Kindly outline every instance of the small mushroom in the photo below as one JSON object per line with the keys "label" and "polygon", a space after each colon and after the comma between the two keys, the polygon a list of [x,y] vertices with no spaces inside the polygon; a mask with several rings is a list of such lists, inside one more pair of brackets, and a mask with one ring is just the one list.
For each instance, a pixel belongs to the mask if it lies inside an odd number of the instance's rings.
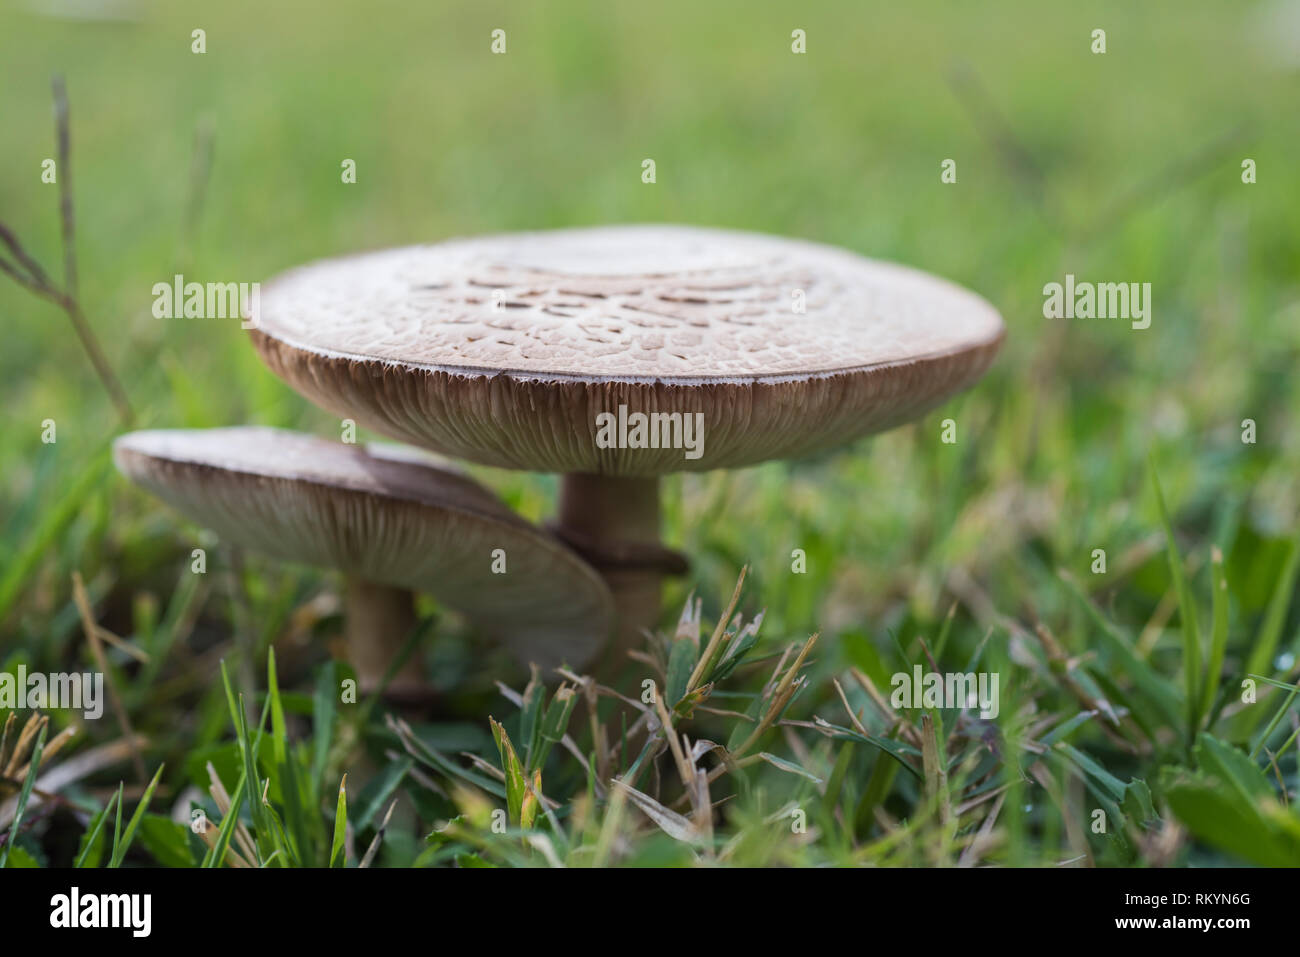
{"label": "small mushroom", "polygon": [[[348,651],[364,691],[373,690],[415,625],[411,590],[429,593],[508,643],[523,662],[584,664],[608,637],[612,619],[611,595],[597,574],[553,536],[523,520],[472,478],[417,460],[412,452],[345,445],[298,433],[259,427],[142,431],[121,436],[113,446],[119,471],[224,539],[279,559],[340,569],[346,575],[345,630]],[[386,690],[391,700],[419,700],[428,691],[421,664],[411,659]]]}
{"label": "small mushroom", "polygon": [[[1005,336],[1000,315],[982,298],[930,275],[823,245],[755,234],[670,226],[622,226],[489,236],[378,252],[310,264],[282,275],[264,286],[252,339],[268,366],[316,404],[398,439],[485,465],[563,473],[556,532],[603,572],[614,593],[620,625],[614,650],[622,653],[656,617],[660,578],[685,562],[660,545],[659,477],[670,472],[742,467],[767,460],[805,456],[914,419],[981,377]],[[647,431],[631,436],[624,425],[658,414]]]}

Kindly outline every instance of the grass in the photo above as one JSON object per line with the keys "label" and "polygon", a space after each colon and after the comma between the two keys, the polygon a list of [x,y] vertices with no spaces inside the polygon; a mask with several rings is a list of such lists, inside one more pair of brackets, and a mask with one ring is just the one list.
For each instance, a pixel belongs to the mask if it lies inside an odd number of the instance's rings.
{"label": "grass", "polygon": [[[600,697],[584,674],[528,676],[483,647],[462,621],[425,602],[426,644],[442,702],[420,721],[339,694],[348,664],[330,659],[340,581],[228,550],[119,479],[106,456],[118,420],[62,311],[1,283],[0,672],[95,670],[101,628],[145,657],[101,640],[115,712],[95,722],[52,711],[47,736],[74,731],[43,766],[0,753],[0,798],[23,805],[0,847],[9,864],[315,865],[778,864],[1211,865],[1300,863],[1296,733],[1300,471],[1300,306],[1294,111],[1300,79],[1261,53],[1251,10],[1218,3],[1098,4],[1084,11],[1021,3],[901,5],[605,4],[569,1],[545,6],[230,4],[201,13],[161,6],[131,25],[65,22],[0,5],[4,148],[0,150],[0,214],[46,266],[60,261],[57,188],[40,183],[41,160],[54,155],[48,78],[66,73],[72,120],[81,302],[144,427],[260,423],[334,435],[339,426],[264,370],[233,322],[153,319],[150,288],[179,270],[198,280],[255,281],[313,257],[460,234],[604,222],[678,221],[804,236],[925,268],[976,289],[1004,312],[1010,336],[996,366],[976,388],[914,424],[820,459],[668,480],[665,537],[693,558],[692,574],[670,587],[662,629],[636,668],[662,692],[645,704],[639,679]],[[1153,324],[1042,318],[1042,287],[1064,277],[1152,283]],[[914,667],[1000,675],[1000,714],[888,706],[891,675]],[[554,477],[475,470],[529,519],[549,515]],[[194,193],[195,134],[211,128],[211,174]],[[487,52],[493,27],[508,32],[506,56]],[[808,55],[788,52],[794,27],[808,31]],[[190,573],[192,548],[208,548],[207,573]],[[1091,30],[1107,29],[1108,53],[1089,53]],[[939,182],[942,159],[957,159],[957,184]],[[342,159],[357,160],[357,184],[340,183]],[[657,184],[640,183],[644,157],[657,160]],[[189,52],[197,27],[207,30],[207,54]],[[1258,183],[1241,182],[1244,158],[1257,161]],[[947,418],[957,422],[957,443],[939,441]],[[72,582],[83,577],[90,632]],[[40,778],[70,777],[47,799]]]}

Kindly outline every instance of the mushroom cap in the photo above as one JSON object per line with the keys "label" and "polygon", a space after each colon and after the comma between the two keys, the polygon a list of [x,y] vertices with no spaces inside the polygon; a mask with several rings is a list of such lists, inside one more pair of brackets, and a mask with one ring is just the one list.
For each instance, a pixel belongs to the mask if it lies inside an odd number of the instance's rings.
{"label": "mushroom cap", "polygon": [[[960,287],[913,269],[867,259],[839,248],[758,234],[684,227],[643,225],[498,235],[383,251],[314,263],[283,274],[264,285],[250,335],[267,365],[314,403],[395,438],[482,464],[529,470],[639,476],[744,465],[811,454],[915,418],[980,378],[1005,336],[1001,317],[986,301]],[[669,448],[599,447],[600,414],[617,414],[622,405],[628,413],[703,413],[703,453],[687,458],[679,432],[668,439]],[[678,427],[671,419],[659,419],[655,430]]]}
{"label": "mushroom cap", "polygon": [[[612,598],[604,582],[594,570],[553,536],[523,520],[474,479],[417,461],[408,454],[346,445],[299,433],[260,427],[130,432],[116,440],[113,454],[119,471],[224,539],[282,560],[330,567],[369,581],[429,593],[503,639],[521,659],[547,667],[564,661],[580,666],[598,651],[612,627]],[[505,574],[492,573],[493,549],[505,550]]]}

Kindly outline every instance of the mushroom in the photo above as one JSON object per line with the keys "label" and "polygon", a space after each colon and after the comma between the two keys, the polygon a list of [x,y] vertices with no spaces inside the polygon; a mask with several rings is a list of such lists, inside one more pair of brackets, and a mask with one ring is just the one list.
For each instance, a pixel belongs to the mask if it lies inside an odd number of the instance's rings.
{"label": "mushroom", "polygon": [[[501,636],[523,661],[549,665],[586,662],[608,636],[612,619],[611,595],[597,574],[558,540],[517,515],[472,478],[415,459],[414,452],[354,446],[261,426],[198,430],[163,430],[128,433],[114,443],[114,459],[121,472],[224,539],[280,559],[337,568],[346,574],[345,631],[347,648],[364,692],[373,691],[416,623],[410,590],[425,591],[468,616],[476,625]],[[413,655],[386,690],[391,700],[419,701],[428,693],[422,666]]]}
{"label": "mushroom", "polygon": [[602,572],[613,591],[619,625],[613,651],[620,654],[656,621],[662,575],[684,569],[684,560],[660,544],[659,477],[670,472],[730,468],[808,455],[914,419],[980,378],[1005,336],[1000,316],[984,299],[930,275],[823,245],[756,234],[673,226],[621,226],[488,236],[377,252],[310,264],[279,276],[264,286],[250,336],[268,367],[321,407],[403,441],[486,465],[563,474],[555,532]]}

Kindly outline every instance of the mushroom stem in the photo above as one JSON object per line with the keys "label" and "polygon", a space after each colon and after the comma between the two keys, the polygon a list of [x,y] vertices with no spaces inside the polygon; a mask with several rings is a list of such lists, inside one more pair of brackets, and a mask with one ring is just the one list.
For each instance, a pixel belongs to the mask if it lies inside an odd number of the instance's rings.
{"label": "mushroom stem", "polygon": [[603,575],[613,595],[616,615],[615,634],[597,664],[597,674],[613,678],[628,664],[627,652],[644,646],[643,630],[653,628],[658,618],[664,569],[646,558],[667,553],[660,544],[659,478],[630,478],[571,473],[562,476],[556,531]]}
{"label": "mushroom stem", "polygon": [[[378,689],[389,666],[410,636],[417,623],[412,594],[410,590],[379,584],[349,575],[346,582],[345,615],[345,643],[349,659],[355,669],[362,694],[370,694]],[[417,649],[413,651],[395,674],[385,690],[385,699],[397,702],[426,700],[429,695],[429,683],[425,675],[422,656]]]}

